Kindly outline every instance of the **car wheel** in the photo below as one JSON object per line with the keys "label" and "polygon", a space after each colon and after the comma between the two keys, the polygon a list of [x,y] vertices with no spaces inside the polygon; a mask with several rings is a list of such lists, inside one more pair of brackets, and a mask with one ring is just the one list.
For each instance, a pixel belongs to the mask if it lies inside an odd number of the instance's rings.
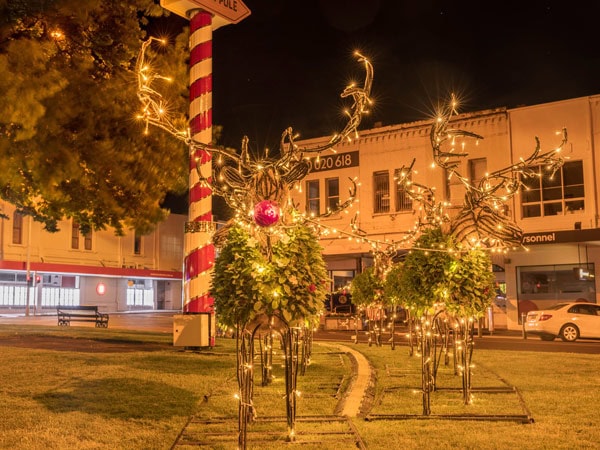
{"label": "car wheel", "polygon": [[541,335],[540,338],[543,341],[554,341],[554,340],[556,336],[552,335]]}
{"label": "car wheel", "polygon": [[566,324],[561,328],[560,332],[560,336],[562,340],[568,342],[572,342],[576,341],[579,336],[579,331],[577,327],[575,325],[571,324]]}

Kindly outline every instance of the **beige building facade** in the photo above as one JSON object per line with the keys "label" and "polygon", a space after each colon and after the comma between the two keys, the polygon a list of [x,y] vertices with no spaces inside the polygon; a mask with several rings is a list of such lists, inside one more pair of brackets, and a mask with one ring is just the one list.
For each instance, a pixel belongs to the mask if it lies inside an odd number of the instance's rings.
{"label": "beige building facade", "polygon": [[17,213],[12,205],[0,201],[0,210],[6,218],[0,219],[0,313],[21,313],[26,310],[32,314],[56,311],[56,305],[97,305],[102,312],[145,310],[180,310],[182,306],[182,287],[183,235],[186,216],[172,214],[149,235],[140,236],[128,231],[124,236],[116,236],[113,230],[94,231],[84,236],[75,222],[66,219],[59,223],[59,232],[47,233],[41,224]]}
{"label": "beige building facade", "polygon": [[[536,148],[536,136],[542,153],[561,145],[561,130],[567,129],[568,139],[560,153],[566,159],[563,167],[552,177],[539,167],[540,177],[526,181],[527,188],[506,203],[505,211],[524,231],[524,248],[492,254],[499,295],[493,309],[495,326],[521,330],[522,315],[532,309],[542,308],[561,301],[581,299],[597,303],[595,269],[600,262],[599,196],[600,120],[600,95],[510,109],[503,108],[459,114],[453,117],[451,127],[481,135],[483,139],[468,139],[460,150],[468,155],[459,158],[458,172],[474,183],[485,174],[507,167],[531,155]],[[301,210],[314,217],[328,234],[321,241],[332,281],[331,292],[340,292],[354,276],[372,263],[373,243],[396,243],[400,253],[411,246],[400,243],[415,224],[419,205],[412,203],[395,181],[400,171],[414,161],[412,181],[435,189],[436,201],[448,201],[450,214],[464,203],[464,187],[435,164],[430,139],[432,120],[385,126],[361,131],[358,138],[339,145],[335,154],[322,155],[311,161],[311,171],[293,195]],[[343,213],[326,217],[328,209],[344,201],[353,185],[355,179],[357,203]],[[300,145],[310,146],[330,139],[325,137],[301,141]]]}

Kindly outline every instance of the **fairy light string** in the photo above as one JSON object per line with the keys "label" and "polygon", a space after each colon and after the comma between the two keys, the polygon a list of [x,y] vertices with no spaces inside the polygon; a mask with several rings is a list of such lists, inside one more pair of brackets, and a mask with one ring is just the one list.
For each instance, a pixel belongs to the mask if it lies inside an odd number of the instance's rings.
{"label": "fairy light string", "polygon": [[[167,101],[155,86],[158,81],[169,81],[170,79],[154,72],[145,53],[153,42],[165,44],[163,40],[152,37],[143,43],[138,56],[136,67],[138,82],[138,98],[142,106],[138,119],[145,121],[147,132],[150,125],[160,128],[193,148],[211,152],[217,159],[212,175],[215,182],[211,187],[216,195],[221,196],[234,211],[247,213],[240,216],[246,221],[255,202],[263,200],[270,200],[286,204],[289,190],[309,173],[308,158],[312,155],[318,155],[326,151],[335,151],[334,147],[343,140],[352,140],[358,133],[357,129],[363,115],[368,113],[372,102],[370,97],[373,75],[373,69],[369,60],[359,53],[355,52],[358,62],[364,66],[365,76],[362,87],[352,83],[342,92],[341,98],[352,98],[352,106],[345,112],[348,119],[343,129],[332,136],[326,144],[314,146],[298,146],[295,142],[296,136],[291,127],[282,132],[278,157],[270,157],[267,152],[261,157],[252,159],[248,150],[248,137],[243,137],[240,151],[216,145],[199,142],[193,139],[188,130],[179,129],[169,117]],[[332,215],[349,206],[351,199],[341,204]],[[209,182],[199,173],[202,181]]]}
{"label": "fairy light string", "polygon": [[[321,220],[342,212],[347,213],[356,201],[356,180],[352,178],[349,197],[337,207],[316,218],[298,214],[288,194],[309,172],[308,158],[329,151],[335,152],[335,146],[344,140],[352,141],[358,134],[357,128],[363,115],[367,113],[372,103],[370,97],[373,75],[372,65],[362,54],[356,53],[357,60],[365,66],[365,76],[362,88],[351,83],[341,94],[342,98],[352,98],[352,106],[346,113],[349,119],[343,129],[334,135],[324,144],[313,146],[298,146],[292,127],[285,129],[280,140],[278,157],[264,156],[257,158],[250,158],[247,136],[242,139],[240,151],[193,140],[188,130],[179,129],[169,117],[167,101],[155,86],[157,82],[171,79],[153,72],[147,60],[146,51],[152,43],[165,41],[152,37],[143,43],[137,61],[138,95],[142,108],[138,118],[145,122],[147,132],[149,125],[161,128],[190,146],[212,152],[216,157],[211,188],[215,194],[221,196],[232,210],[236,211],[236,221],[252,223],[252,207],[258,201],[267,199],[279,202],[286,212],[285,217],[295,217],[287,222],[288,226],[299,220],[313,225],[324,239],[346,238],[369,244],[373,248],[415,249],[411,245],[423,229],[445,225],[456,240],[469,246],[501,252],[522,248],[522,230],[505,212],[505,204],[526,187],[524,180],[542,175],[536,171],[537,166],[544,166],[551,176],[563,165],[564,159],[559,154],[567,139],[566,130],[562,130],[562,141],[557,148],[543,153],[538,137],[532,154],[507,167],[488,173],[475,184],[459,172],[461,161],[467,157],[466,140],[483,140],[481,135],[450,126],[458,114],[458,100],[454,95],[433,121],[430,133],[434,164],[446,171],[449,179],[454,178],[465,190],[464,201],[459,211],[451,216],[447,211],[450,202],[436,200],[435,189],[412,181],[415,162],[396,171],[394,179],[416,205],[417,219],[412,229],[403,231],[404,237],[392,242],[369,238],[358,224],[358,214],[351,220],[349,232],[324,225]],[[426,249],[430,251],[450,251],[447,249]]]}
{"label": "fairy light string", "polygon": [[543,176],[536,168],[542,165],[551,178],[562,167],[565,158],[559,155],[567,140],[566,128],[561,131],[562,139],[558,147],[542,153],[539,137],[535,137],[536,146],[530,156],[508,166],[486,174],[475,185],[459,172],[461,160],[467,157],[465,140],[470,139],[480,140],[484,138],[478,134],[456,128],[449,128],[457,113],[458,100],[453,96],[445,109],[440,112],[434,121],[430,133],[430,139],[435,165],[445,170],[448,175],[448,180],[455,178],[465,191],[463,203],[457,213],[451,216],[445,211],[450,204],[446,202],[436,202],[434,189],[411,182],[415,159],[408,167],[404,167],[398,171],[396,181],[413,201],[421,205],[419,217],[415,229],[415,235],[422,229],[431,227],[446,226],[457,242],[464,244],[467,248],[479,248],[501,252],[525,248],[522,243],[523,231],[505,211],[505,204],[527,186],[523,181],[529,178]]}

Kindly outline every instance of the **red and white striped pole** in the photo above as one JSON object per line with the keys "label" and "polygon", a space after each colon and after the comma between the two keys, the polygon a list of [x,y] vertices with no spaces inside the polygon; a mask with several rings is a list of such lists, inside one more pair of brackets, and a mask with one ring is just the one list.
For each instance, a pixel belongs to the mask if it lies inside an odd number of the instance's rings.
{"label": "red and white striped pole", "polygon": [[[211,175],[212,169],[211,154],[204,150],[190,148],[189,172],[189,224],[186,228],[184,271],[184,296],[183,313],[212,313],[210,338],[211,346],[214,345],[215,330],[214,301],[209,292],[215,255],[215,250],[211,240],[213,228],[212,219],[212,204]],[[189,39],[190,53],[190,103],[189,107],[191,136],[194,141],[209,144],[212,140],[212,14],[202,10],[190,11],[190,35]]]}
{"label": "red and white striped pole", "polygon": [[[209,292],[212,277],[215,253],[212,237],[215,227],[212,217],[212,165],[210,152],[191,147],[190,151],[189,168],[189,210],[185,233],[184,253],[183,314],[204,313],[211,313],[210,346],[214,346],[216,333],[214,301]],[[194,141],[209,145],[212,141],[212,31],[221,26],[241,21],[251,13],[241,0],[230,2],[218,2],[211,0],[160,0],[161,6],[179,15],[190,19],[190,35],[189,39],[190,55],[190,132]]]}

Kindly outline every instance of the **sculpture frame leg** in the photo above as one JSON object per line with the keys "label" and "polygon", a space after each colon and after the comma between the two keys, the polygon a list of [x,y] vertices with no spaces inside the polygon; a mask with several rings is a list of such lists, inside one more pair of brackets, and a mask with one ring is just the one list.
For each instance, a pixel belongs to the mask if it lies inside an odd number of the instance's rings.
{"label": "sculpture frame leg", "polygon": [[257,325],[252,331],[245,327],[238,325],[236,342],[237,364],[238,398],[238,449],[246,449],[247,439],[247,427],[249,423],[253,422],[256,416],[256,412],[253,403],[254,379],[254,368],[253,364],[254,356],[254,336],[260,325]]}
{"label": "sculpture frame leg", "polygon": [[296,421],[297,397],[298,396],[297,385],[298,366],[299,359],[298,355],[299,351],[299,342],[301,329],[297,327],[292,327],[286,326],[281,333],[284,354],[285,366],[286,400],[286,411],[288,431],[288,441],[293,442],[296,437],[296,431],[295,427]]}

